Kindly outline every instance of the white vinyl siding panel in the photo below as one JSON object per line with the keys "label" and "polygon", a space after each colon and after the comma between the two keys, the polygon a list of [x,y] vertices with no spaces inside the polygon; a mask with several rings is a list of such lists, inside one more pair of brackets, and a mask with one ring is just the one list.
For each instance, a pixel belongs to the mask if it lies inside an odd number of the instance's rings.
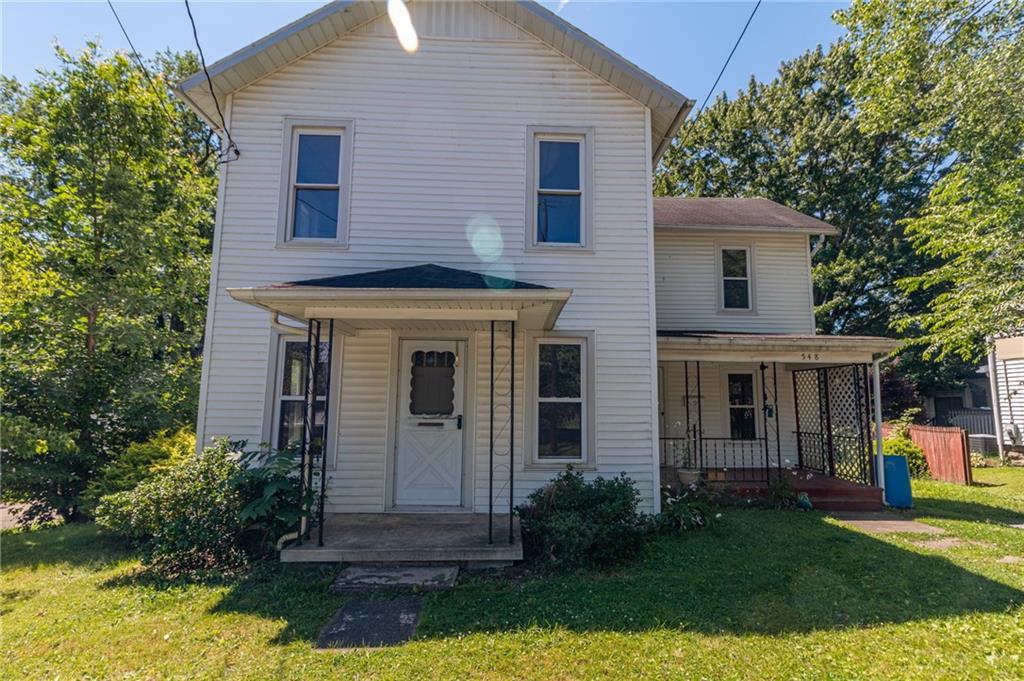
{"label": "white vinyl siding panel", "polygon": [[1016,426],[1024,438],[1024,359],[1013,359],[1003,360],[996,354],[996,379],[998,394],[998,407],[1002,424],[1004,443],[1009,444],[1012,442],[1005,432]]}
{"label": "white vinyl siding panel", "polygon": [[[557,330],[586,330],[595,333],[597,471],[609,476],[625,470],[638,484],[649,511],[653,504],[651,383],[653,379],[649,294],[647,206],[649,159],[645,151],[645,109],[535,39],[496,41],[424,38],[417,54],[406,54],[392,37],[350,34],[235,94],[230,129],[243,154],[228,169],[217,271],[216,311],[209,342],[209,381],[202,438],[224,435],[260,440],[270,332],[268,313],[230,299],[224,289],[430,263],[496,274],[574,291],[558,322]],[[283,122],[286,116],[342,118],[355,121],[348,252],[275,249],[281,171]],[[527,126],[591,126],[594,130],[594,253],[537,253],[524,250],[527,132]],[[372,509],[382,484],[384,451],[378,465],[361,459],[345,471],[347,450],[368,458],[373,447],[352,444],[355,437],[372,440],[368,430],[359,436],[340,434],[340,460],[328,502],[331,507]],[[469,241],[477,224],[497,226],[504,247],[494,264],[478,258]],[[487,450],[476,447],[474,510],[486,511],[486,468],[479,465]],[[551,471],[517,473],[516,501],[552,477]],[[361,337],[346,339],[345,375],[353,355]],[[365,397],[379,407],[387,392],[371,395],[369,386]],[[486,390],[486,372],[481,372],[477,388]],[[351,507],[339,496],[353,494]]]}
{"label": "white vinyl siding panel", "polygon": [[[725,230],[697,233],[668,229],[657,229],[655,235],[656,305],[658,330],[693,330],[731,332],[790,333],[813,333],[813,303],[808,282],[808,243],[806,235],[731,235]],[[719,248],[728,248],[734,243],[750,247],[752,293],[755,311],[720,310],[721,283],[717,260],[720,256]]]}

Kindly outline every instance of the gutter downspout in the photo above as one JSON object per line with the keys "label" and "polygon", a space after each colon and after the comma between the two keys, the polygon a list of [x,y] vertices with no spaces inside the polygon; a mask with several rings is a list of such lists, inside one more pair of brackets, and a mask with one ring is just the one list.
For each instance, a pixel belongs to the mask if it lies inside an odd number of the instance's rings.
{"label": "gutter downspout", "polygon": [[1003,427],[1001,417],[1001,412],[999,402],[999,392],[996,361],[995,345],[991,338],[989,338],[990,348],[988,355],[988,367],[990,387],[990,401],[993,413],[995,434],[1000,462],[1005,464],[1005,452],[1003,438]]}
{"label": "gutter downspout", "polygon": [[877,482],[883,493],[883,505],[889,505],[885,500],[885,478],[882,425],[881,386],[880,375],[880,364],[887,358],[883,356],[872,360],[872,366],[874,397],[874,407],[876,450]]}

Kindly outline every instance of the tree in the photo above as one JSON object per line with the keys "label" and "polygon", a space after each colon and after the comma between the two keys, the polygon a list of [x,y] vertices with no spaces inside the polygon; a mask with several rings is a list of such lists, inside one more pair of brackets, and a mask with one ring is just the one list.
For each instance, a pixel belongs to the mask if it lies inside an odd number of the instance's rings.
{"label": "tree", "polygon": [[850,31],[850,43],[860,56],[851,87],[859,112],[859,126],[868,135],[894,129],[908,130],[918,139],[935,141],[946,170],[931,188],[926,208],[903,223],[914,247],[933,262],[930,268],[900,281],[907,294],[932,293],[927,309],[902,316],[898,328],[912,334],[919,333],[924,356],[941,358],[954,354],[973,362],[981,358],[986,337],[1020,331],[1024,323],[1024,1],[998,0],[994,3],[963,0],[859,0],[837,17]]}
{"label": "tree", "polygon": [[824,220],[840,229],[839,236],[826,242],[817,255],[813,271],[817,324],[821,332],[832,334],[885,334],[894,315],[923,308],[926,295],[907,295],[897,287],[898,279],[923,273],[929,264],[904,239],[900,218],[920,211],[937,168],[934,149],[895,129],[869,135],[860,129],[848,84],[856,72],[856,54],[841,42],[826,51],[819,48],[781,65],[778,76],[767,84],[754,80],[733,99],[721,96],[695,120],[684,126],[666,156],[656,182],[656,193],[704,196],[763,196]]}
{"label": "tree", "polygon": [[[192,113],[169,97],[166,73],[175,78],[199,67],[191,55],[163,54],[152,65],[153,81],[124,53],[104,57],[94,43],[74,57],[58,47],[59,69],[43,72],[27,86],[5,77],[0,83],[1,164],[0,187],[3,292],[0,300],[4,341],[0,379],[6,411],[45,433],[65,432],[74,444],[60,450],[90,463],[76,472],[76,490],[62,489],[62,514],[74,515],[76,497],[98,463],[129,442],[144,440],[156,430],[190,422],[195,413],[216,185],[216,145],[211,133]],[[7,465],[21,456],[21,477],[36,459],[27,451],[4,450]],[[41,495],[5,483],[4,497],[41,501]]]}
{"label": "tree", "polygon": [[[826,241],[816,256],[813,269],[817,327],[821,333],[883,335],[894,334],[893,321],[925,311],[936,293],[927,289],[906,290],[899,282],[925,274],[938,264],[937,258],[918,252],[906,237],[903,218],[921,214],[934,183],[947,171],[938,139],[922,139],[895,126],[875,132],[863,130],[849,84],[858,72],[858,54],[847,44],[841,41],[826,51],[818,48],[782,65],[776,78],[767,84],[753,81],[733,99],[721,96],[696,119],[685,125],[665,157],[656,181],[656,193],[706,196],[763,196],[820,218],[839,228],[839,235]],[[939,363],[921,357],[921,348],[906,348],[891,380],[913,379],[903,394],[910,400],[918,389],[957,383],[971,368],[950,359]]]}

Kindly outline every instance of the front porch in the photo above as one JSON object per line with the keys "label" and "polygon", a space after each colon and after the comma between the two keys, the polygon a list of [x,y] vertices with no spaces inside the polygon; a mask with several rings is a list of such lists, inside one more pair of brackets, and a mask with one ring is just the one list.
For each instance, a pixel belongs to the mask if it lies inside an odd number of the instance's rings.
{"label": "front porch", "polygon": [[[324,517],[323,545],[314,541],[290,546],[282,550],[280,558],[283,562],[419,563],[470,563],[478,565],[498,565],[523,559],[523,551],[518,519],[513,517],[510,525],[508,514],[487,515],[474,513],[452,514],[425,513],[417,514],[393,513],[334,513]],[[501,539],[489,542],[489,534]]]}
{"label": "front porch", "polygon": [[[822,498],[835,491],[856,497],[856,486],[870,490],[884,487],[877,464],[880,451],[875,424],[881,401],[873,376],[879,359],[892,350],[893,342],[883,338],[852,338],[783,334],[731,334],[699,332],[659,332],[659,449],[663,485],[700,478],[712,483],[752,489],[782,480],[818,480],[814,485],[802,484]],[[881,505],[879,493],[866,495]],[[823,478],[845,483],[827,486]]]}

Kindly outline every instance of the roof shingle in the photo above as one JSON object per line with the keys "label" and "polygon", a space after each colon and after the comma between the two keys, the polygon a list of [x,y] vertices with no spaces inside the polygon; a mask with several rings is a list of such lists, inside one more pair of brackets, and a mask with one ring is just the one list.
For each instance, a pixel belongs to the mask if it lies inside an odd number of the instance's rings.
{"label": "roof shingle", "polygon": [[654,224],[658,227],[729,227],[762,228],[832,234],[837,232],[836,228],[825,222],[765,198],[675,197],[654,197]]}

